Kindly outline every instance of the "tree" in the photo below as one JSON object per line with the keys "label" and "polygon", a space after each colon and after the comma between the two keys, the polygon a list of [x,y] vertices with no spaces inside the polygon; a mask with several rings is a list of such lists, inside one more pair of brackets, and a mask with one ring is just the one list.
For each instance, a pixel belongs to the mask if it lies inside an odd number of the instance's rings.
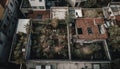
{"label": "tree", "polygon": [[16,64],[21,64],[25,63],[25,59],[22,57],[18,58],[20,59],[16,59],[15,63],[16,61]]}
{"label": "tree", "polygon": [[30,24],[26,24],[25,27],[28,34],[32,32],[32,28],[31,28]]}
{"label": "tree", "polygon": [[83,47],[82,50],[84,55],[91,55],[93,53],[93,49],[92,51],[89,47]]}
{"label": "tree", "polygon": [[51,25],[55,28],[57,28],[58,24],[58,19],[56,18],[54,18],[51,23]]}
{"label": "tree", "polygon": [[74,51],[74,55],[78,57],[82,57],[81,56],[82,53],[80,49],[75,49]]}
{"label": "tree", "polygon": [[108,31],[109,35],[109,40],[108,38],[109,42],[109,45],[112,46],[114,52],[115,51],[120,51],[120,27],[116,25],[109,27]]}

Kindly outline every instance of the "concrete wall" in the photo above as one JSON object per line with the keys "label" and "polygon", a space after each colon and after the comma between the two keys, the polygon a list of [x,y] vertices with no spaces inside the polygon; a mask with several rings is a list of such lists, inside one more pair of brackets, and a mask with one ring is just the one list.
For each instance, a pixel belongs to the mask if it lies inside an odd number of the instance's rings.
{"label": "concrete wall", "polygon": [[[2,53],[1,52],[0,62],[4,62],[3,63],[7,61],[9,55],[9,51],[10,49],[13,36],[14,32],[15,32],[18,19],[18,18],[20,15],[19,16],[20,11],[19,13],[19,8],[18,8],[20,4],[20,0],[8,0],[7,5],[8,6],[4,8],[6,9],[4,10],[1,22],[0,32],[2,32],[1,37],[0,35],[0,39],[4,42],[1,44],[0,45],[1,48],[0,49]],[[4,36],[3,34],[4,32]]]}
{"label": "concrete wall", "polygon": [[6,36],[0,31],[0,63],[3,62],[4,62],[5,56],[3,55],[6,55],[4,51],[5,49],[6,40],[7,40]]}
{"label": "concrete wall", "polygon": [[[14,0],[13,2],[13,0],[9,0],[8,5],[8,6],[5,10],[3,14],[2,20],[1,24],[2,22],[2,27],[1,27],[3,32],[7,35],[9,36],[7,37],[9,37],[13,36],[14,30],[16,26],[18,17],[19,17],[18,13],[21,13],[17,11],[20,10],[18,8],[20,4],[19,4],[18,0]],[[4,27],[5,26],[7,27]]]}
{"label": "concrete wall", "polygon": [[[45,6],[45,0],[40,0],[42,1],[38,0],[29,0],[30,4],[32,8],[34,10],[45,10]],[[43,9],[42,9],[39,7],[42,6],[44,7]],[[32,7],[37,7],[35,8]]]}
{"label": "concrete wall", "polygon": [[68,0],[68,2],[72,5],[70,6],[74,7],[75,3],[76,0]]}
{"label": "concrete wall", "polygon": [[80,5],[81,2],[86,1],[88,0],[68,0],[68,2],[72,5],[70,6],[75,7],[75,4],[78,3],[80,3],[77,5]]}

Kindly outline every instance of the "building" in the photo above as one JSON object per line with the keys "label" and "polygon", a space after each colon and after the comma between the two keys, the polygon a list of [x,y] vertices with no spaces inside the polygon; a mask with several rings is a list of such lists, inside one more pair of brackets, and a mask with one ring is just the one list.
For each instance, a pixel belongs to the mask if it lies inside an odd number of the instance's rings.
{"label": "building", "polygon": [[[55,28],[51,28],[54,26],[51,26],[50,22],[48,23],[43,23],[43,21],[41,20],[32,19],[26,22],[30,24],[31,31],[28,33],[27,34],[31,37],[28,37],[28,41],[26,46],[25,46],[24,50],[19,50],[27,53],[22,57],[25,57],[27,69],[35,68],[36,69],[40,68],[47,69],[53,69],[51,68],[58,69],[65,69],[69,68],[74,69],[82,68],[99,69],[109,69],[110,57],[107,47],[105,39],[107,38],[106,31],[103,25],[104,24],[104,20],[102,17],[94,18],[86,17],[82,18],[78,17],[75,22],[76,26],[76,28],[82,27],[83,28],[85,33],[82,35],[83,37],[81,38],[81,35],[78,39],[81,41],[76,41],[71,44],[71,40],[68,38],[70,37],[69,32],[68,32],[70,28],[67,28],[68,25],[62,22],[59,23],[59,27]],[[91,54],[86,57],[82,56],[78,56],[80,55],[84,55],[82,53],[78,53],[76,57],[76,53],[73,52],[79,51],[77,50],[82,48],[82,47],[86,49],[86,48],[91,47],[88,45],[92,45],[95,44],[95,48],[97,48],[99,49],[92,54]],[[14,53],[15,50],[14,49],[18,48],[18,44],[14,46],[13,47],[10,51]],[[25,32],[25,27],[21,27],[21,25],[18,25],[18,29],[23,31],[23,28]],[[91,35],[91,30],[88,29],[88,33],[87,32],[87,27],[92,27],[92,33]],[[61,41],[60,44],[58,38],[59,39],[66,43],[61,44],[63,43]],[[18,24],[20,24],[25,23],[24,19],[23,21]],[[13,44],[15,44],[15,41],[13,41]],[[61,17],[64,19],[65,16]],[[27,38],[22,38],[23,40]],[[58,14],[56,15],[61,15],[62,14]],[[77,30],[80,32],[77,28],[76,30]],[[89,32],[90,34],[89,36],[88,34]],[[64,53],[64,55],[62,54],[60,53]],[[59,44],[62,46],[57,45]],[[79,46],[79,47],[76,46],[80,45]],[[64,13],[67,11],[63,12]],[[59,16],[57,17],[60,18]],[[43,42],[45,41],[46,43]],[[51,42],[53,41],[54,43]],[[56,12],[58,12],[57,10]],[[78,10],[77,12],[79,12]],[[77,31],[76,33],[78,33]],[[72,36],[74,36],[73,34]],[[74,39],[73,37],[72,39]],[[88,41],[87,39],[88,37]],[[22,46],[24,46],[23,44]],[[48,35],[45,35],[46,34]],[[87,37],[84,37],[85,36]],[[16,37],[15,38],[16,40]],[[64,52],[61,52],[62,51]]]}
{"label": "building", "polygon": [[119,20],[120,14],[120,2],[112,2],[108,4],[108,6],[103,8],[104,15],[106,19],[106,25],[109,26],[114,25],[115,24],[120,25],[119,23],[120,19]]}
{"label": "building", "polygon": [[34,10],[46,10],[46,3],[45,5],[46,1],[45,3],[46,0],[29,0],[30,5],[33,11]]}
{"label": "building", "polygon": [[96,40],[99,39],[97,40],[101,39],[99,40],[103,39],[107,39],[108,37],[107,36],[107,32],[105,28],[105,24],[104,26],[105,22],[103,16],[103,14],[102,9],[98,8],[95,9],[91,8],[82,8],[81,11],[76,12],[77,15],[78,13],[82,15],[80,17],[79,15],[76,19],[75,24],[76,35],[78,36],[78,39],[83,40]]}
{"label": "building", "polygon": [[49,12],[51,12],[50,16],[51,14],[51,19],[58,18],[56,19],[64,20],[66,17],[68,13],[68,7],[51,7],[51,11]]}
{"label": "building", "polygon": [[86,1],[88,0],[68,0],[68,1],[71,5],[73,7],[79,7],[81,2]]}
{"label": "building", "polygon": [[119,24],[120,20],[119,17],[120,19],[120,2],[111,2],[109,5],[109,9],[111,17],[110,15],[110,17],[111,21],[112,19],[114,23],[120,26],[120,22]]}
{"label": "building", "polygon": [[[29,22],[30,25],[32,30],[31,33],[28,33],[30,36],[28,44],[26,50],[26,59],[25,57],[27,69],[35,68],[36,69],[40,68],[47,69],[47,68],[50,69],[52,68],[57,69],[67,69],[65,68],[71,69],[69,68],[76,69],[80,68],[82,69],[86,68],[95,69],[109,69],[109,64],[111,59],[108,51],[106,40],[108,38],[107,33],[105,26],[105,24],[103,12],[101,8],[95,8],[97,9],[91,8],[81,8],[75,7],[77,8],[71,8],[67,7],[59,6],[59,0],[53,1],[47,0],[45,1],[47,6],[46,5],[46,10],[41,9],[37,10],[32,9],[30,1],[24,0],[23,1],[20,8],[25,17],[31,19]],[[67,15],[70,15],[72,20],[74,20],[72,24],[75,24],[75,34],[73,35],[69,32],[71,29],[72,28],[68,25],[72,23],[70,23],[66,24],[64,20],[66,20]],[[51,20],[56,18],[64,21],[58,21],[60,26],[56,28],[52,25],[51,27],[50,21],[47,23],[42,22],[46,19],[50,19]],[[84,49],[85,52],[87,47],[88,49],[89,47],[93,50],[94,50],[94,53],[91,54],[86,57],[84,57],[84,54],[83,54],[78,50]],[[62,40],[63,42],[64,40],[63,44],[60,42],[58,42]],[[96,50],[93,49],[97,48],[97,52]],[[78,54],[74,53],[77,51]],[[79,56],[79,55],[83,55],[83,56]],[[61,36],[65,35],[64,36],[64,37]],[[59,43],[60,45],[60,46],[58,45]],[[61,25],[64,24],[66,25]],[[53,36],[54,34],[54,38]]]}
{"label": "building", "polygon": [[44,11],[34,11],[30,14],[27,16],[27,18],[39,20],[43,20],[44,21],[50,19],[50,11],[48,10]]}
{"label": "building", "polygon": [[40,20],[43,16],[43,18],[47,16],[47,20],[49,16],[50,18],[50,13],[51,7],[63,7],[67,6],[68,2],[64,0],[34,0],[36,1],[28,0],[22,0],[22,2],[20,8],[20,9],[24,16],[29,18],[32,14],[32,19],[33,17],[37,19],[40,18]]}
{"label": "building", "polygon": [[3,50],[7,49],[6,48],[7,38],[5,34],[1,31],[0,32],[0,63],[5,62],[5,60],[6,58],[7,60],[6,55],[3,56],[3,51],[4,53],[4,54],[8,54],[4,52],[7,52]]}
{"label": "building", "polygon": [[82,63],[77,62],[79,63],[66,61],[64,62],[58,61],[54,62],[50,61],[47,63],[46,64],[44,60],[43,62],[36,62],[38,63],[34,62],[29,62],[29,64],[27,64],[28,68],[26,69],[33,69],[31,68],[36,69],[43,69],[41,68],[46,69],[82,69],[86,68],[91,69],[109,69],[109,64],[106,64],[106,62],[99,64],[101,62],[95,63],[88,63],[90,62],[86,63],[88,62],[80,62]]}
{"label": "building", "polygon": [[82,39],[85,40],[96,40],[99,39],[97,40],[101,39],[99,40],[103,39],[107,39],[107,34],[106,30],[104,26],[104,19],[102,18],[80,18],[76,19],[76,33],[78,36],[78,38],[82,40]]}
{"label": "building", "polygon": [[17,24],[18,23],[16,23],[19,16],[21,16],[18,8],[19,8],[20,4],[20,1],[14,0],[15,1],[9,0],[10,1],[7,0],[7,5],[3,8],[5,9],[3,15],[2,19],[1,20],[1,28],[5,34],[9,37],[13,36],[14,31],[13,31],[15,28]]}
{"label": "building", "polygon": [[[118,23],[119,21],[119,13],[115,11],[115,14],[110,7],[100,8],[80,8],[78,7],[82,1],[87,1],[85,0],[69,0],[69,2],[74,8],[66,6],[66,2],[64,3],[65,5],[62,5],[63,0],[22,0],[21,4],[20,9],[22,13],[27,19],[20,19],[16,30],[17,30],[15,34],[14,33],[14,38],[12,44],[11,53],[10,51],[9,61],[12,63],[17,63],[21,64],[24,62],[26,62],[27,69],[88,69],[110,69],[111,58],[109,52],[109,51],[106,40],[108,37],[107,33],[106,28],[108,28],[109,23],[108,25],[109,18],[110,18],[115,15],[117,19]],[[107,14],[109,9],[111,9],[112,16],[108,14]],[[70,20],[73,20],[71,21],[67,21],[70,14]],[[1,41],[5,41],[7,40],[2,40],[1,39],[0,43],[2,43]],[[2,38],[3,37],[5,35],[1,34]],[[70,22],[71,23],[66,23],[66,22]],[[71,33],[75,32],[75,34]],[[118,8],[117,11],[119,10]],[[48,19],[49,21],[46,20]]]}
{"label": "building", "polygon": [[23,60],[21,60],[21,63],[26,57],[26,50],[29,50],[27,48],[29,47],[29,43],[28,45],[29,39],[28,38],[30,37],[28,33],[27,35],[28,31],[27,29],[26,31],[26,29],[30,23],[30,19],[19,19],[18,22],[17,28],[15,33],[14,36],[13,41],[11,47],[11,49],[9,57],[9,62],[12,63],[19,63],[20,65],[20,61],[17,60],[20,60],[21,57]]}
{"label": "building", "polygon": [[1,10],[0,15],[0,43],[1,41],[0,45],[2,45],[1,51],[0,56],[1,54],[0,59],[1,57],[0,62],[6,62],[8,58],[8,54],[10,50],[11,44],[10,44],[12,40],[14,32],[15,32],[16,27],[18,18],[21,16],[22,16],[19,10],[20,2],[21,1],[15,0],[0,0],[0,12]]}
{"label": "building", "polygon": [[[20,62],[24,60],[25,58],[27,69],[35,68],[36,69],[40,68],[47,69],[69,69],[67,68],[72,69],[84,68],[97,69],[109,69],[109,62],[110,64],[109,53],[107,52],[106,45],[104,39],[100,38],[102,40],[97,40],[97,38],[91,38],[96,41],[90,41],[86,42],[86,41],[83,42],[85,46],[83,47],[89,46],[90,48],[89,44],[98,44],[98,50],[99,48],[99,44],[100,44],[102,52],[100,50],[99,52],[97,51],[94,52],[94,55],[87,56],[86,58],[81,56],[82,57],[75,56],[76,52],[75,54],[74,52],[79,49],[74,48],[72,48],[77,46],[75,45],[74,47],[71,43],[70,46],[68,43],[70,43],[68,38],[66,37],[71,37],[68,34],[68,28],[66,28],[67,24],[66,26],[63,22],[59,23],[59,28],[58,26],[57,30],[54,28],[51,28],[51,24],[47,23],[43,23],[43,21],[39,20],[40,21],[36,20],[24,19],[20,19],[19,22],[17,30],[14,38],[13,43],[11,50],[10,59],[9,57],[10,62],[16,63],[17,60],[14,59],[13,56],[18,55],[18,54],[13,53],[18,50],[19,54],[18,58],[21,55],[20,52],[24,52],[23,53],[21,58],[25,57],[24,58],[23,60],[20,60]],[[28,27],[23,27],[27,25],[25,24],[30,24],[29,28],[30,28],[33,30],[28,33],[27,34],[26,28]],[[19,32],[22,32],[30,36],[27,36],[22,35],[22,37],[18,36],[18,34],[22,34]],[[63,43],[64,44],[57,42],[60,40],[56,40],[59,39],[67,43]],[[23,41],[22,40],[23,43],[22,44],[26,43],[28,44],[22,45],[18,43],[20,42],[21,44],[21,38]],[[75,44],[80,45],[80,42],[75,42],[77,43],[72,43]],[[51,41],[56,41],[55,43],[49,44],[51,43]],[[97,20],[96,18],[96,24],[99,23]],[[65,46],[58,46],[58,44],[63,45]],[[17,50],[15,49],[21,48],[22,46],[22,49]],[[47,44],[43,42],[46,41],[48,45],[45,45]],[[58,30],[58,28],[60,33],[56,32]],[[66,36],[62,37],[63,35],[67,35]],[[48,35],[43,35],[45,34],[50,34]],[[20,40],[18,38],[16,37],[20,37]],[[17,43],[15,42],[18,41],[20,41]],[[26,39],[27,39],[27,42],[25,41]],[[103,23],[101,22],[100,22],[101,24]],[[54,37],[51,36],[55,35],[54,36]],[[60,48],[59,49],[59,50],[56,49]],[[62,50],[63,52],[63,53],[61,52]],[[81,54],[82,53],[78,54],[81,55]],[[50,55],[51,53],[52,55],[52,56]],[[56,30],[56,31],[52,31],[55,30]],[[41,33],[39,32],[42,31]],[[67,39],[62,39],[65,38]],[[98,56],[100,57],[95,57]],[[28,37],[26,38],[24,37]],[[48,42],[50,41],[50,43]],[[65,49],[65,53],[64,51]],[[63,54],[64,52],[64,56]],[[13,54],[15,55],[12,55]]]}

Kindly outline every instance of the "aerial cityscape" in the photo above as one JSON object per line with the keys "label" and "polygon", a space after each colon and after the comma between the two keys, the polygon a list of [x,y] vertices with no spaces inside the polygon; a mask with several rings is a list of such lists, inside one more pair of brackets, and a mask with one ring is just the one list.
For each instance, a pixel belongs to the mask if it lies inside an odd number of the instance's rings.
{"label": "aerial cityscape", "polygon": [[120,69],[120,0],[0,0],[0,69]]}

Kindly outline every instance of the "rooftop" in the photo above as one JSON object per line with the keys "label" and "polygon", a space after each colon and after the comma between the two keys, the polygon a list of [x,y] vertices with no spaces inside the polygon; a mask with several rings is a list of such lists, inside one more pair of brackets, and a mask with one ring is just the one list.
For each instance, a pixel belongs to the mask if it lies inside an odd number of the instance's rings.
{"label": "rooftop", "polygon": [[82,17],[82,9],[80,8],[75,8],[75,17],[77,18],[78,17]]}
{"label": "rooftop", "polygon": [[29,1],[30,0],[22,0],[21,7],[22,8],[31,8]]}
{"label": "rooftop", "polygon": [[[67,1],[63,0],[46,0],[45,3],[46,9],[50,9],[51,7],[58,6],[62,6],[63,7],[68,5]],[[22,8],[31,8],[31,7],[29,0],[22,0],[21,7]],[[31,3],[33,6],[34,4],[31,2]]]}
{"label": "rooftop", "polygon": [[13,40],[10,54],[9,59],[9,61],[13,63],[17,63],[20,64],[24,62],[26,55],[26,49],[28,44],[27,43],[29,39],[28,40],[28,36],[27,32],[28,34],[27,29],[27,25],[29,25],[29,23],[30,19],[19,19],[18,24],[17,30],[14,36]]}
{"label": "rooftop", "polygon": [[46,0],[46,8],[49,9],[52,7],[59,7],[59,6],[63,7],[68,5],[67,1],[65,0]]}
{"label": "rooftop", "polygon": [[43,23],[38,21],[38,22],[33,21],[32,24],[32,30],[33,32],[31,34],[31,42],[32,40],[31,45],[31,50],[30,54],[29,59],[35,60],[36,59],[40,59],[38,60],[43,59],[68,59],[68,46],[67,42],[68,44],[67,33],[67,25],[63,23],[58,23],[57,25],[51,22],[49,23]]}
{"label": "rooftop", "polygon": [[61,19],[65,19],[68,12],[68,7],[51,7],[51,12],[50,10],[51,16],[52,19],[56,18]]}
{"label": "rooftop", "polygon": [[76,18],[84,16],[82,14],[82,8],[69,8],[69,14],[72,18]]}
{"label": "rooftop", "polygon": [[27,27],[25,27],[28,23],[29,25],[30,19],[19,19],[18,24],[17,30],[16,33],[20,32],[27,33],[26,28]]}
{"label": "rooftop", "polygon": [[120,2],[111,2],[110,5],[120,5]]}
{"label": "rooftop", "polygon": [[94,42],[90,41],[91,42],[87,41],[89,42],[83,42],[83,44],[81,44],[82,41],[78,42],[73,42],[73,44],[71,46],[71,54],[72,60],[79,60],[83,61],[81,60],[86,61],[84,60],[91,61],[97,61],[95,60],[99,61],[104,60],[109,60],[108,55],[106,51],[106,50],[105,46],[104,48],[105,44],[103,41],[92,41]]}
{"label": "rooftop", "polygon": [[[37,66],[41,67],[38,69],[44,68],[48,69],[45,67],[48,67],[49,65],[50,69],[85,69],[83,68],[94,69],[92,68],[96,69],[99,68],[100,65],[102,68],[103,69],[109,69],[108,65],[109,66],[108,64],[104,64],[107,62],[102,63],[101,65],[93,63],[92,64],[90,63],[83,63],[85,62],[81,63],[77,63],[73,62],[74,63],[70,62],[66,62],[68,61],[63,62],[59,61],[54,62],[52,61],[47,64],[43,61],[44,62],[40,62],[38,66],[38,63],[31,63],[27,64],[27,65],[29,69],[32,68],[36,68]],[[97,62],[96,61],[96,63],[97,63]],[[100,62],[99,61],[99,63],[100,63]]]}
{"label": "rooftop", "polygon": [[51,18],[50,17],[50,11],[48,10],[44,11],[31,11],[33,12],[26,17],[28,18],[37,19],[45,21],[44,20]]}
{"label": "rooftop", "polygon": [[107,34],[103,24],[104,24],[104,19],[102,18],[93,18],[95,19],[91,18],[78,18],[76,21],[76,31],[77,29],[76,33],[78,33],[78,35],[79,39],[83,39],[87,40],[94,39],[106,39],[107,38]]}
{"label": "rooftop", "polygon": [[[106,48],[103,48],[104,45],[105,47],[104,41],[95,41],[91,42],[91,41],[87,43],[83,42],[82,46],[80,43],[77,42],[77,41],[72,44],[70,44],[69,38],[67,25],[64,20],[60,21],[62,20],[53,19],[48,22],[41,21],[37,20],[31,20],[31,22],[30,23],[30,19],[20,19],[18,25],[16,33],[14,36],[14,39],[12,45],[11,52],[9,60],[13,62],[19,63],[24,62],[25,58],[28,60],[65,60],[72,60],[95,61],[101,61],[106,60],[104,61],[109,61],[109,60],[108,56],[106,52]],[[77,30],[81,28],[83,29],[83,34],[80,34],[78,35],[80,40],[83,39],[87,40],[88,38],[89,40],[96,39],[105,39],[107,38],[106,31],[102,25],[103,23],[104,25],[104,19],[100,18],[92,19],[94,18],[77,18],[76,25]],[[29,28],[25,26],[29,23],[31,24],[29,27]],[[29,32],[26,30],[29,29]],[[18,58],[21,57],[23,58]],[[74,41],[74,38],[73,39]],[[91,53],[88,53],[89,52]]]}
{"label": "rooftop", "polygon": [[118,7],[111,7],[112,11],[115,12],[120,12],[119,8],[120,10],[120,6]]}
{"label": "rooftop", "polygon": [[84,8],[82,9],[83,17],[91,17],[92,18],[103,17],[103,12],[101,8]]}

